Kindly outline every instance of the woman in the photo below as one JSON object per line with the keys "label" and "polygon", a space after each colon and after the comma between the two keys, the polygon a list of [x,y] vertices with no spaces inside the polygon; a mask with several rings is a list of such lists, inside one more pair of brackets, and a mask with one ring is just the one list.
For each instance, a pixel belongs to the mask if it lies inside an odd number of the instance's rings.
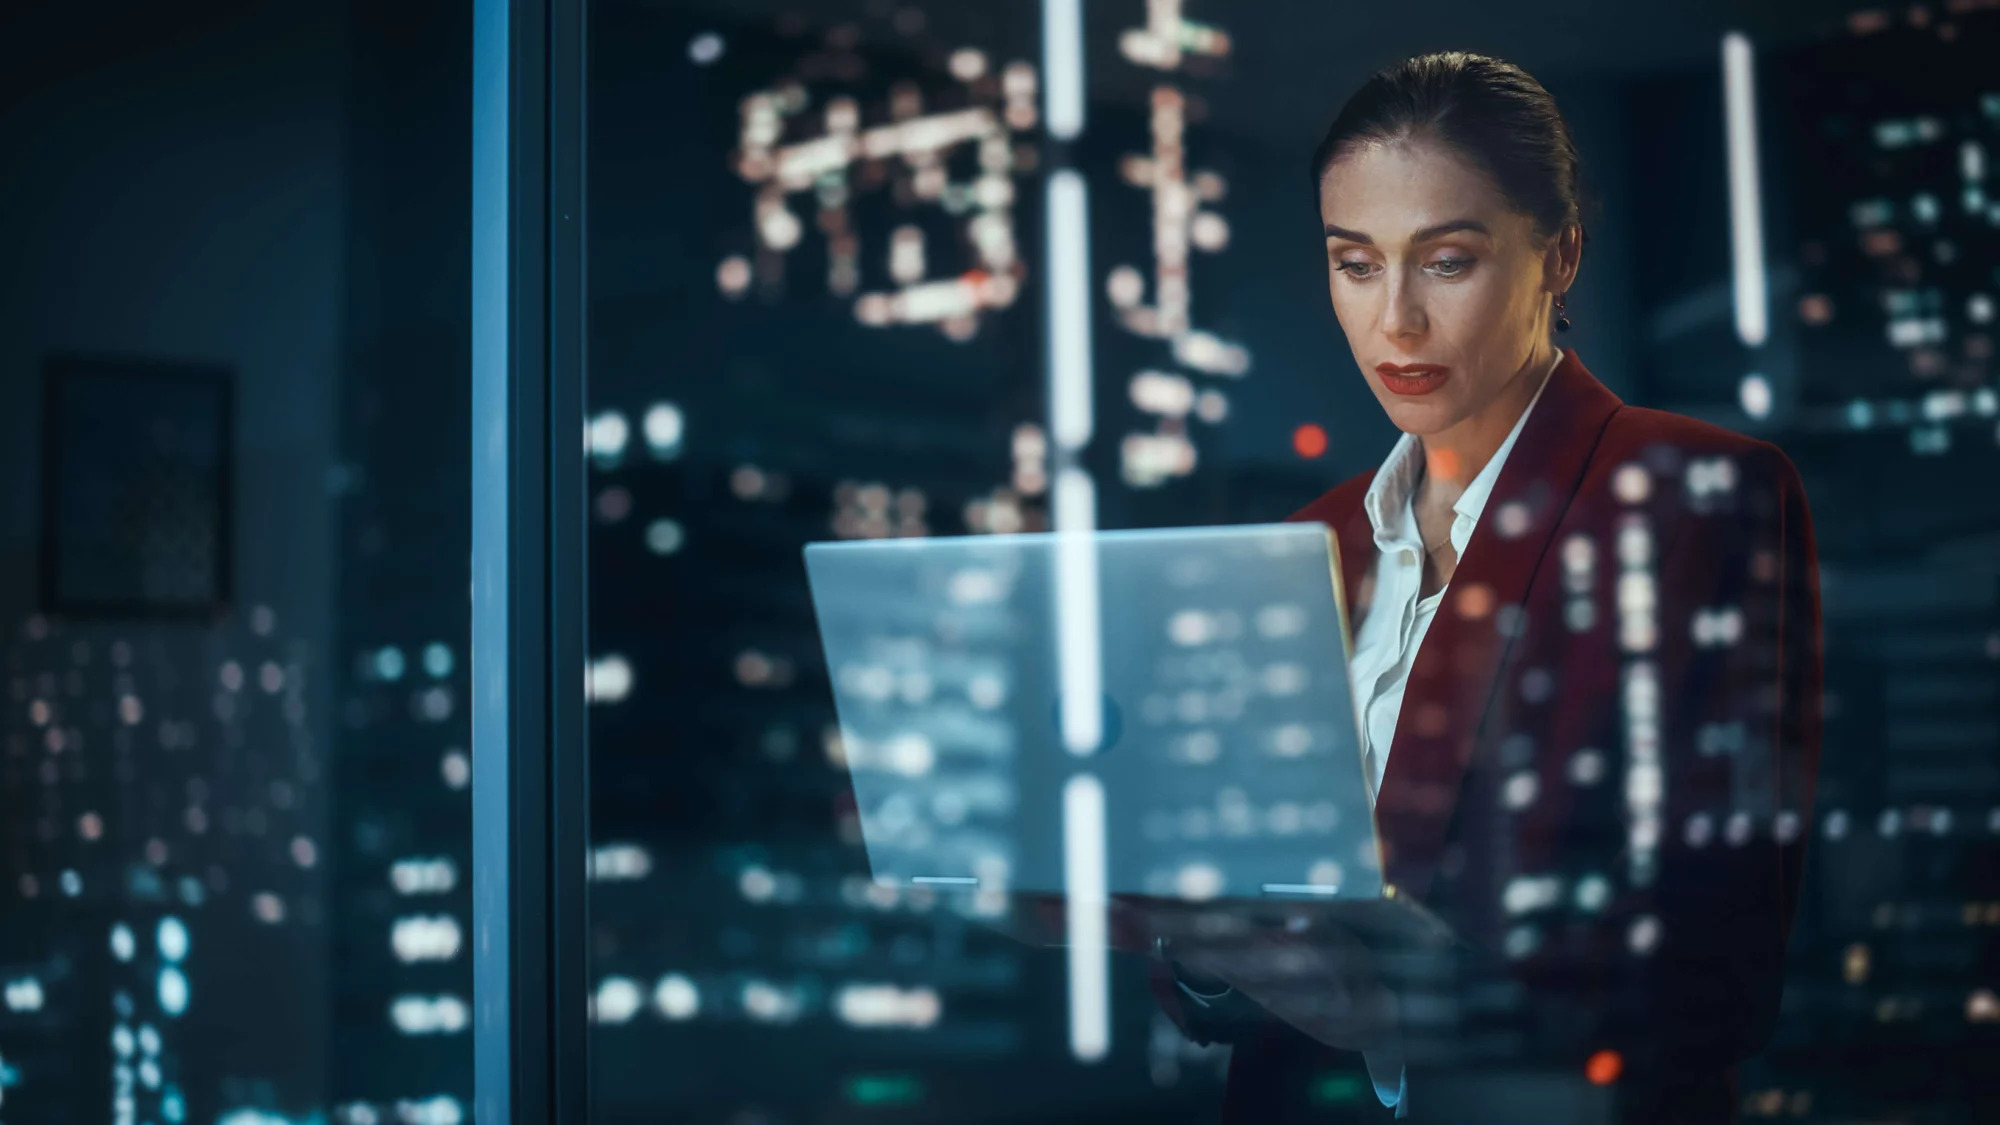
{"label": "woman", "polygon": [[[1473,54],[1419,56],[1373,76],[1346,105],[1312,159],[1333,308],[1359,370],[1402,435],[1379,470],[1342,482],[1293,518],[1326,522],[1337,537],[1356,632],[1351,675],[1390,883],[1449,921],[1466,942],[1448,989],[1422,994],[1379,973],[1357,942],[1324,930],[1202,941],[1162,913],[1123,922],[1153,928],[1161,1002],[1192,1037],[1235,1041],[1226,1118],[1250,1123],[1314,1119],[1329,1070],[1363,1069],[1382,1103],[1424,1120],[1734,1120],[1734,1066],[1763,1043],[1775,1014],[1818,753],[1820,673],[1817,573],[1809,517],[1797,472],[1775,447],[1685,417],[1625,405],[1553,339],[1569,327],[1566,299],[1582,258],[1577,151],[1551,96],[1519,67]],[[1521,1101],[1534,1088],[1558,1100]]]}

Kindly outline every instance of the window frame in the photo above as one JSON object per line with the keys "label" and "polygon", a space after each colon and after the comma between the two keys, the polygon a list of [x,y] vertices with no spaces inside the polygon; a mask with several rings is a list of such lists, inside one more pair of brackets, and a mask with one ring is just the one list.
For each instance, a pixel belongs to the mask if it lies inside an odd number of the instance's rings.
{"label": "window frame", "polygon": [[485,1124],[588,1121],[588,751],[585,709],[586,565],[584,525],[585,265],[584,259],[586,6],[584,0],[474,0],[472,120],[472,470],[471,633],[474,999],[474,1118]]}

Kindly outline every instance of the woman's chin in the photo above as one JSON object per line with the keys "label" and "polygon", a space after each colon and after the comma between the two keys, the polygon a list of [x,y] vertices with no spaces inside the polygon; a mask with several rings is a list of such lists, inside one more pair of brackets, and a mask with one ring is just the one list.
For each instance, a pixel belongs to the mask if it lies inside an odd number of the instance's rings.
{"label": "woman's chin", "polygon": [[1440,398],[1432,402],[1433,396],[1406,396],[1384,393],[1383,406],[1390,420],[1400,431],[1422,437],[1438,433],[1450,427],[1459,418],[1459,412],[1453,408],[1454,404]]}

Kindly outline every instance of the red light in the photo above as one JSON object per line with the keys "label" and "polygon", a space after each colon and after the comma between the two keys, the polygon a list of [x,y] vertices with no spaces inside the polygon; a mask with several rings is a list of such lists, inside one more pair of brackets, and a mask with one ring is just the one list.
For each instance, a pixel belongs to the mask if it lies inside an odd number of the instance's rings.
{"label": "red light", "polygon": [[1617,1052],[1609,1049],[1597,1051],[1587,1059],[1585,1070],[1587,1079],[1593,1084],[1605,1087],[1615,1082],[1622,1072],[1622,1056]]}
{"label": "red light", "polygon": [[1313,459],[1324,454],[1329,444],[1325,430],[1317,424],[1308,423],[1300,426],[1293,432],[1292,443],[1295,450],[1302,458]]}

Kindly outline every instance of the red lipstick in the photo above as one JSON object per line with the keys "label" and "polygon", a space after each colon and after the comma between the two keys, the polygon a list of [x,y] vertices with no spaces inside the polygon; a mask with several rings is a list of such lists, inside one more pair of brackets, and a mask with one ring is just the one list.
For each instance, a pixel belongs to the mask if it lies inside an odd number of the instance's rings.
{"label": "red lipstick", "polygon": [[1449,368],[1441,365],[1427,364],[1398,365],[1384,362],[1375,369],[1383,384],[1392,392],[1403,395],[1417,395],[1428,394],[1444,384],[1449,376]]}

